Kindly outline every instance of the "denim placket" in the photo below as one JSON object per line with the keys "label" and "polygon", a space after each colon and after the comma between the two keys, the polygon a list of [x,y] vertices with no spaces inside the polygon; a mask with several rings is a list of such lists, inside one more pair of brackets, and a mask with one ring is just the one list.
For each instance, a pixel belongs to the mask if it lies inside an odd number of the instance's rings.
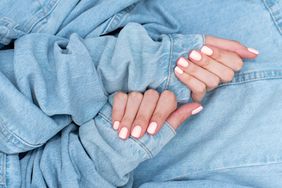
{"label": "denim placket", "polygon": [[0,187],[5,185],[5,159],[6,155],[5,154],[0,152]]}

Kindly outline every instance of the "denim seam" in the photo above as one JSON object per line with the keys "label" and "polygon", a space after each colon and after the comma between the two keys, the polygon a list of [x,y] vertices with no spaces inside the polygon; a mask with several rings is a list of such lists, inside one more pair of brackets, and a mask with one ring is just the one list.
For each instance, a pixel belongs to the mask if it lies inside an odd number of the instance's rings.
{"label": "denim seam", "polygon": [[[0,130],[3,135],[6,136],[8,142],[12,143],[14,146],[20,149],[24,149],[24,147],[20,147],[19,148],[18,143],[23,144],[23,145],[28,147],[35,148],[41,146],[41,144],[32,144],[27,142],[19,136],[17,135],[7,128],[6,124],[0,116]],[[15,138],[16,142],[14,140]]]}
{"label": "denim seam", "polygon": [[280,34],[281,35],[282,35],[282,31],[278,23],[277,24],[276,15],[275,17],[271,7],[269,6],[268,5],[266,1],[267,0],[262,0],[265,7],[268,11],[274,23]]}
{"label": "denim seam", "polygon": [[174,47],[174,41],[172,36],[170,35],[168,35],[170,42],[169,56],[168,63],[168,74],[165,85],[164,86],[164,90],[168,89],[169,85],[171,81],[171,76],[172,72],[171,74],[172,64],[173,53]]}
{"label": "denim seam", "polygon": [[224,83],[219,85],[219,87],[231,85],[241,84],[250,82],[263,80],[276,79],[281,79],[282,77],[282,70],[264,70],[260,71],[255,71],[251,72],[243,73],[236,74],[232,81],[228,83]]}
{"label": "denim seam", "polygon": [[[182,178],[185,176],[198,175],[196,174],[204,173],[208,173],[212,172],[228,170],[233,169],[243,168],[250,167],[258,167],[271,165],[276,164],[282,164],[282,161],[278,161],[274,162],[261,163],[255,164],[257,163],[241,165],[233,166],[218,168],[209,168],[205,169],[201,168],[197,169],[190,169],[188,170],[192,173],[187,173],[189,174],[174,177],[173,179],[177,179]],[[164,177],[165,179],[170,177]]]}
{"label": "denim seam", "polygon": [[[130,139],[133,141],[143,149],[149,158],[152,158],[153,156],[152,152],[148,149],[144,143],[140,142],[140,141],[133,138]],[[107,116],[101,112],[99,112],[100,117],[106,121],[111,124],[111,122],[109,118],[107,118]]]}
{"label": "denim seam", "polygon": [[36,1],[40,4],[41,8],[38,12],[36,12],[34,16],[25,24],[25,28],[27,33],[30,33],[32,29],[44,19],[52,13],[60,1],[61,0],[51,0],[46,6],[42,6],[42,5],[38,0]]}
{"label": "denim seam", "polygon": [[131,5],[122,10],[118,13],[116,14],[112,17],[102,33],[103,34],[107,33],[107,32],[115,27],[119,27],[117,26],[119,25],[121,20],[128,15],[129,12],[135,7],[137,3],[135,3]]}

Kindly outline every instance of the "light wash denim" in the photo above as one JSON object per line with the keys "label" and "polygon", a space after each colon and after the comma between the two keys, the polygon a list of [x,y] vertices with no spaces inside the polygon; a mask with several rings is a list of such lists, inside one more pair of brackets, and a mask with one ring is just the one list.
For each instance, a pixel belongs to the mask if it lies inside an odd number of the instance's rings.
{"label": "light wash denim", "polygon": [[[236,0],[201,0],[189,1],[185,0],[171,1],[167,0],[135,1],[131,0],[77,1],[42,0],[38,1],[2,0],[0,4],[0,38],[3,49],[0,53],[0,106],[0,186],[5,187],[245,187],[282,187],[282,153],[280,148],[282,144],[281,110],[282,46],[282,2],[277,0]],[[208,34],[235,39],[249,46],[259,49],[261,54],[256,60],[246,61],[245,67],[237,74],[231,83],[221,85],[218,89],[209,93],[203,102],[205,109],[201,114],[189,119],[176,133],[167,123],[156,136],[146,136],[139,140],[132,139],[121,141],[111,126],[111,95],[117,90],[132,91],[143,91],[150,87],[160,90],[169,89],[176,93],[179,102],[188,102],[190,92],[174,77],[173,70],[177,58],[182,55],[186,56],[189,50],[203,46],[202,34]],[[14,49],[9,49],[6,45],[16,38]],[[18,153],[28,151],[20,161]]]}

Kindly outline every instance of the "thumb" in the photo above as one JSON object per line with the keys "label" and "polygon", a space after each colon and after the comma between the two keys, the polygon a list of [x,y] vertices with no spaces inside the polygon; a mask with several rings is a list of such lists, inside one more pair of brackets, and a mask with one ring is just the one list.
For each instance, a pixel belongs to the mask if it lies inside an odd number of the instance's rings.
{"label": "thumb", "polygon": [[168,123],[175,129],[176,129],[187,119],[192,115],[194,115],[200,112],[203,108],[200,104],[196,103],[190,103],[182,106],[172,113],[167,120]]}

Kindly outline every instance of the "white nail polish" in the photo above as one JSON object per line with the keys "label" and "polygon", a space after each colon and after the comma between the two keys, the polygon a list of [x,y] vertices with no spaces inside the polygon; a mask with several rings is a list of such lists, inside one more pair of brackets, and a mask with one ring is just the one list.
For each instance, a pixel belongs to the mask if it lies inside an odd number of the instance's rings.
{"label": "white nail polish", "polygon": [[213,54],[213,50],[210,48],[206,46],[204,46],[201,48],[201,52],[209,56],[211,56]]}
{"label": "white nail polish", "polygon": [[154,134],[157,128],[157,123],[155,122],[151,122],[147,130],[148,133],[150,134]]}
{"label": "white nail polish", "polygon": [[196,115],[197,114],[203,110],[203,107],[201,106],[196,109],[192,111],[192,115]]}
{"label": "white nail polish", "polygon": [[248,52],[249,50],[250,52],[255,54],[258,55],[259,53],[259,51],[253,48],[248,48]]}
{"label": "white nail polish", "polygon": [[183,74],[184,73],[182,69],[177,66],[176,68],[175,66],[175,71],[180,74]]}
{"label": "white nail polish", "polygon": [[194,50],[190,53],[189,57],[193,59],[193,60],[200,61],[202,58],[201,54],[198,52]]}
{"label": "white nail polish", "polygon": [[141,126],[138,125],[134,127],[132,131],[131,136],[136,137],[134,138],[139,138],[141,134],[142,130]]}
{"label": "white nail polish", "polygon": [[116,130],[119,128],[120,122],[119,121],[115,121],[113,125],[113,129]]}
{"label": "white nail polish", "polygon": [[120,130],[119,135],[119,136],[121,139],[125,139],[126,138],[128,133],[128,129],[125,127],[124,127]]}
{"label": "white nail polish", "polygon": [[181,57],[178,61],[178,64],[182,66],[183,67],[188,67],[189,64],[185,58]]}

